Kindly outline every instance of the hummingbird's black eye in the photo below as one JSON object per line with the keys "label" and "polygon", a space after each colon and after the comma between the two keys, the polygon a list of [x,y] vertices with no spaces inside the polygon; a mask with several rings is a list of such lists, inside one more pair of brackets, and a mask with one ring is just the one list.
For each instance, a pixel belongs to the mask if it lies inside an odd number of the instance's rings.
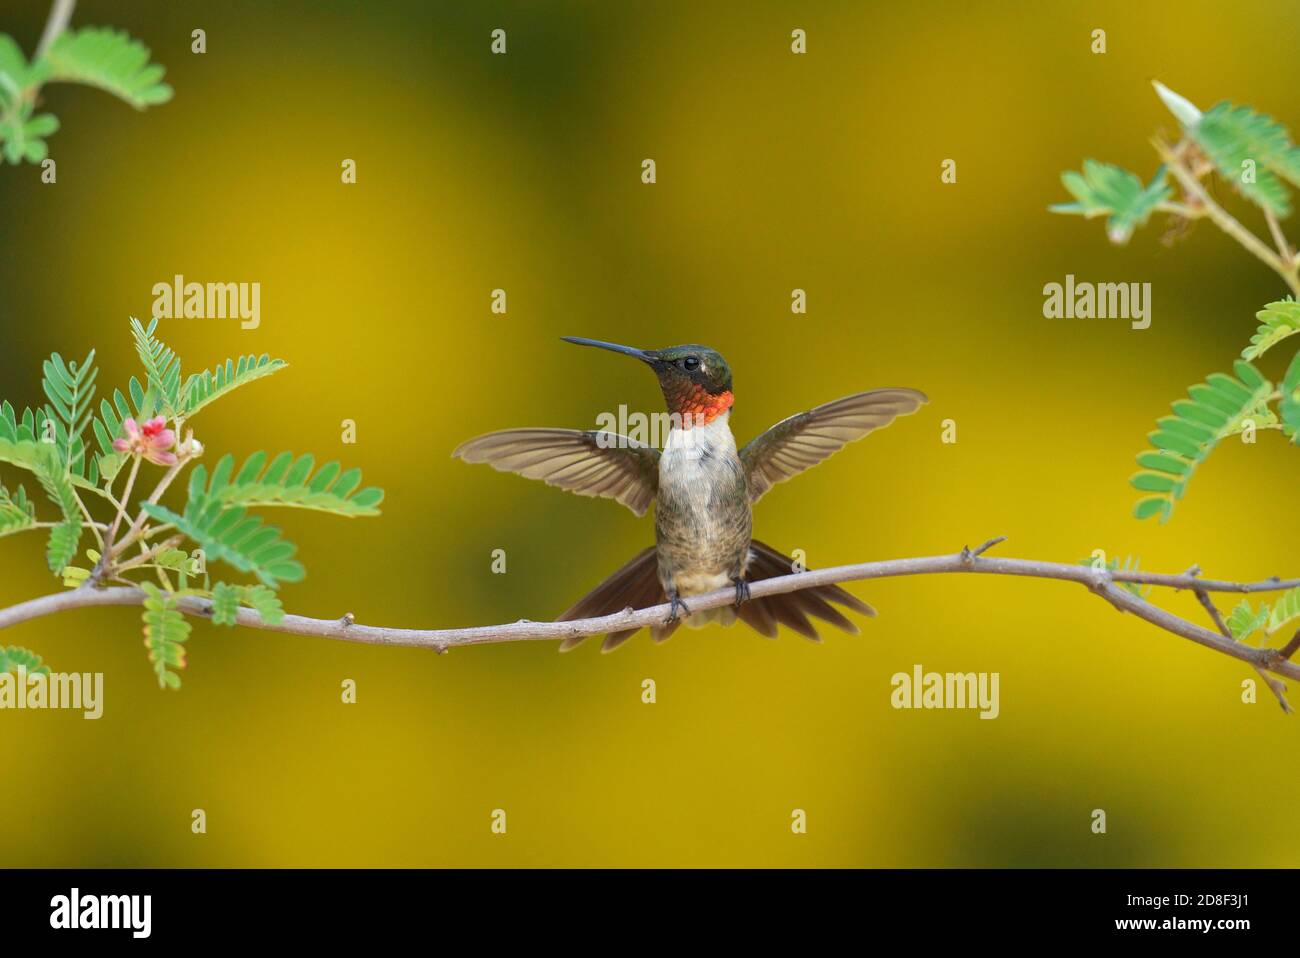
{"label": "hummingbird's black eye", "polygon": [[683,359],[683,368],[689,371],[693,371],[699,368],[700,364],[700,360],[696,357],[690,356]]}

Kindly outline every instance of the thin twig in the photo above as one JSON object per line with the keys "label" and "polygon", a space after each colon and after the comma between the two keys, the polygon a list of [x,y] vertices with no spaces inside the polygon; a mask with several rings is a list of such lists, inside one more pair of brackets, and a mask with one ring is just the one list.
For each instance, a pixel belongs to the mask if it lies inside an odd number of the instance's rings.
{"label": "thin twig", "polygon": [[104,551],[106,555],[111,553],[117,531],[125,515],[126,509],[129,504],[129,499],[138,475],[141,461],[141,457],[138,453],[133,456],[131,469],[125,485],[121,501],[118,505],[117,512],[107,535],[107,546]]}
{"label": "thin twig", "polygon": [[[152,493],[145,501],[150,504],[156,504],[173,481],[188,462],[190,457],[182,455],[168,470],[162,477]],[[139,514],[116,550],[116,554],[120,555],[140,536],[141,530],[148,518],[147,512],[141,507]],[[123,500],[124,504],[127,498],[124,494]]]}
{"label": "thin twig", "polygon": [[1265,208],[1264,212],[1265,218],[1283,264],[1294,264],[1295,252],[1291,247],[1284,234],[1277,218],[1271,209]]}
{"label": "thin twig", "polygon": [[[1080,583],[1118,608],[1164,630],[1231,657],[1300,681],[1300,665],[1280,657],[1277,649],[1256,649],[1171,614],[1120,587],[1116,583],[1140,581],[1172,588],[1228,592],[1277,591],[1291,587],[1292,581],[1273,578],[1254,583],[1221,582],[1188,576],[1097,570],[1088,565],[983,557],[965,549],[955,554],[879,561],[803,572],[754,582],[749,589],[753,598],[787,593],[806,588],[853,581],[948,573],[981,574],[1052,579]],[[267,624],[253,609],[240,608],[236,622],[246,627],[379,645],[427,648],[441,652],[448,648],[531,640],[551,640],[599,634],[658,624],[666,620],[671,607],[667,604],[569,622],[520,622],[491,626],[429,630],[368,626],[355,623],[350,615],[340,619],[318,619],[288,614],[276,625]],[[146,597],[142,590],[127,587],[97,588],[84,586],[75,590],[46,596],[0,610],[0,628],[70,609],[100,606],[140,605]],[[727,588],[691,598],[691,610],[698,612],[734,603],[735,590]],[[179,610],[188,615],[206,618],[212,614],[210,601],[185,596],[177,601]]]}
{"label": "thin twig", "polygon": [[68,27],[75,5],[75,0],[54,0],[50,13],[33,57],[33,62],[40,59],[53,43]]}
{"label": "thin twig", "polygon": [[80,497],[73,495],[85,520],[85,524],[89,526],[101,552],[105,551],[104,539],[100,531],[101,525],[95,521],[93,516]]}
{"label": "thin twig", "polygon": [[143,549],[140,555],[123,563],[114,565],[114,573],[119,574],[146,564],[169,549],[174,548],[183,540],[183,536],[177,535]]}
{"label": "thin twig", "polygon": [[1294,261],[1279,255],[1215,201],[1193,173],[1184,165],[1180,147],[1172,148],[1159,137],[1152,141],[1156,151],[1169,170],[1190,197],[1194,197],[1217,226],[1277,273],[1287,284],[1295,295],[1300,299],[1300,282]]}
{"label": "thin twig", "polygon": [[[64,520],[56,522],[54,521],[36,521],[26,528],[41,529],[51,529],[56,527],[62,525]],[[107,530],[107,525],[103,523],[97,522],[92,520],[84,525],[91,526],[101,531]]]}
{"label": "thin twig", "polygon": [[[1199,602],[1203,606],[1222,635],[1232,641],[1236,640],[1208,593],[1197,587],[1195,594]],[[1262,666],[1252,663],[1255,670],[1276,697],[1283,712],[1290,714],[1293,710],[1286,696],[1287,688],[1280,680],[1268,674]],[[1188,574],[1195,576],[1199,574],[1199,567],[1193,567]]]}

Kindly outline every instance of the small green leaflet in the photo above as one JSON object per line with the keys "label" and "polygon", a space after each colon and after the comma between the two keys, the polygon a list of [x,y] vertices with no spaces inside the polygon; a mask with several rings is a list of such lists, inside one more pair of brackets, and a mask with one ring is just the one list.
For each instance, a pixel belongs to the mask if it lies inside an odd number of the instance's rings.
{"label": "small green leaflet", "polygon": [[1265,626],[1269,617],[1269,607],[1264,603],[1257,612],[1253,610],[1249,601],[1243,599],[1234,609],[1225,622],[1234,639],[1238,641],[1245,641],[1254,633]]}
{"label": "small green leaflet", "polygon": [[1290,299],[1270,303],[1257,313],[1256,317],[1260,322],[1257,332],[1251,337],[1250,344],[1242,351],[1242,358],[1252,362],[1283,340],[1300,332],[1300,304]]}
{"label": "small green leaflet", "polygon": [[35,506],[27,498],[25,490],[20,484],[13,494],[0,483],[0,538],[32,528],[35,524]]}
{"label": "small green leaflet", "polygon": [[8,163],[16,165],[24,161],[39,164],[47,158],[49,151],[45,140],[59,129],[59,120],[50,113],[36,114],[30,103],[24,103],[0,119],[0,149]]}
{"label": "small green leaflet", "polygon": [[1122,245],[1128,241],[1135,229],[1145,224],[1161,203],[1169,199],[1172,190],[1166,185],[1166,172],[1162,166],[1146,187],[1135,174],[1114,165],[1089,159],[1084,161],[1083,174],[1069,170],[1061,175],[1062,183],[1075,199],[1074,203],[1052,205],[1050,212],[1081,215],[1087,218],[1108,216],[1107,231],[1111,242]]}
{"label": "small green leaflet", "polygon": [[25,648],[17,646],[0,646],[0,673],[11,672],[17,672],[21,668],[30,674],[49,674],[50,670],[39,655]]}
{"label": "small green leaflet", "polygon": [[263,585],[241,586],[220,582],[213,587],[212,604],[212,612],[213,622],[218,625],[233,626],[237,624],[237,614],[241,605],[246,605],[254,609],[265,623],[276,625],[283,621],[284,613],[282,605],[275,592]]}
{"label": "small green leaflet", "polygon": [[188,639],[192,628],[190,623],[177,608],[177,597],[151,583],[145,582],[140,585],[147,595],[144,603],[143,622],[145,644],[149,651],[148,656],[159,682],[160,687],[178,689],[182,681],[176,671],[186,666],[186,655],[183,643]]}

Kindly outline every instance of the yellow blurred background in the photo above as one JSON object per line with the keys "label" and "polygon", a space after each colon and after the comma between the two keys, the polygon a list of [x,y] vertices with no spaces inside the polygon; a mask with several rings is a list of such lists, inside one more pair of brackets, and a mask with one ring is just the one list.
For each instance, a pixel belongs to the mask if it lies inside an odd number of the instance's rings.
{"label": "yellow blurred background", "polygon": [[[272,517],[300,547],[309,578],[282,593],[291,612],[424,628],[552,618],[653,538],[650,518],[448,458],[464,438],[510,426],[591,427],[600,411],[660,409],[654,378],[634,363],[559,343],[566,333],[651,347],[702,341],[724,353],[736,374],[732,425],[741,442],[789,414],[854,391],[891,384],[925,389],[931,405],[768,495],[755,511],[755,535],[818,566],[949,551],[1004,533],[1001,555],[1075,562],[1099,547],[1155,570],[1246,578],[1298,573],[1296,511],[1265,504],[1294,490],[1300,455],[1274,434],[1216,451],[1167,526],[1134,521],[1128,477],[1155,419],[1207,373],[1228,368],[1253,331],[1253,312],[1286,291],[1274,275],[1206,224],[1171,250],[1154,222],[1124,249],[1108,246],[1101,224],[1046,213],[1066,197],[1058,175],[1092,156],[1152,174],[1150,135],[1175,125],[1149,86],[1157,77],[1204,108],[1231,97],[1299,126],[1293,8],[1285,2],[896,4],[676,3],[80,2],[73,23],[125,27],[152,47],[177,95],[145,114],[85,87],[47,86],[43,101],[64,123],[50,141],[59,181],[42,186],[35,166],[0,168],[0,395],[20,406],[39,402],[41,358],[97,350],[105,389],[138,372],[127,316],[148,317],[156,281],[260,281],[261,327],[216,320],[164,320],[159,331],[191,370],[249,351],[286,358],[291,369],[233,395],[194,422],[211,455],[290,449],[358,466],[388,493],[381,518],[349,520],[287,510]],[[1300,859],[1276,824],[1279,800],[1300,788],[1299,725],[1267,695],[1241,703],[1248,668],[1123,616],[1074,585],[987,577],[929,577],[849,586],[881,611],[860,635],[766,641],[743,628],[682,631],[661,647],[642,634],[611,656],[532,642],[430,654],[196,624],[182,690],[160,692],[141,647],[138,609],[89,610],[31,622],[0,634],[41,654],[55,670],[105,672],[105,717],[29,712],[0,714],[0,863],[7,865],[324,866],[1286,866]],[[1082,280],[1153,283],[1153,325],[1042,318],[1042,287],[1070,273]],[[891,674],[924,669],[1001,673],[1001,716],[890,708]],[[55,591],[36,535],[0,542],[0,605]],[[32,51],[48,7],[24,0],[0,14],[0,28]],[[1194,599],[1159,595],[1167,607],[1202,622]],[[791,289],[807,290],[808,314],[790,314]],[[489,32],[507,30],[507,55],[491,55]],[[807,30],[808,54],[790,53],[792,29]],[[492,289],[507,290],[508,313],[490,312]],[[657,160],[657,184],[640,182],[642,159]],[[357,681],[357,705],[340,703],[342,680]],[[208,834],[190,833],[194,808],[207,811]],[[193,29],[207,31],[207,54],[189,52]],[[958,443],[940,443],[942,420],[957,421]],[[344,158],[357,161],[357,184],[339,182]],[[1107,53],[1089,52],[1094,28],[1107,30]],[[492,550],[506,550],[508,574],[491,573]],[[794,808],[807,811],[808,834],[791,833]],[[357,422],[358,444],[341,443],[342,420]],[[489,830],[493,809],[507,811],[507,834]],[[946,158],[957,160],[958,183],[939,182]],[[1108,814],[1107,835],[1089,829],[1096,808]],[[645,678],[657,682],[657,704],[640,701]]]}

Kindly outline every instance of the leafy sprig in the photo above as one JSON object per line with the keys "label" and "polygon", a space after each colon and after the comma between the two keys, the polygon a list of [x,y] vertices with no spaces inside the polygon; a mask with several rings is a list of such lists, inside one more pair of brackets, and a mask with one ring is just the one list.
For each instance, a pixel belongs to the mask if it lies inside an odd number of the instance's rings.
{"label": "leafy sprig", "polygon": [[1268,603],[1261,603],[1257,609],[1249,600],[1242,600],[1233,610],[1225,622],[1234,639],[1245,642],[1258,633],[1263,637],[1270,637],[1280,632],[1291,632],[1300,622],[1300,587],[1284,591],[1271,607]]}
{"label": "leafy sprig", "polygon": [[1083,215],[1086,219],[1106,215],[1108,237],[1116,244],[1125,244],[1136,229],[1146,224],[1152,214],[1165,207],[1171,195],[1164,168],[1160,168],[1149,184],[1144,185],[1141,179],[1134,174],[1117,166],[1089,159],[1084,161],[1082,174],[1070,170],[1062,174],[1063,185],[1075,198],[1075,202],[1050,206],[1051,212]]}
{"label": "leafy sprig", "polygon": [[[261,508],[295,507],[349,517],[378,515],[384,492],[376,487],[361,488],[361,473],[332,461],[318,467],[312,454],[253,452],[237,469],[234,455],[222,455],[210,473],[199,461],[205,449],[184,426],[188,417],[237,389],[287,367],[283,361],[265,355],[237,357],[185,379],[178,355],[159,338],[156,319],[146,325],[132,318],[130,330],[144,374],[95,404],[96,369],[93,350],[82,362],[67,362],[57,353],[44,363],[46,405],[18,413],[9,402],[0,402],[0,461],[31,473],[57,511],[57,518],[41,522],[23,486],[0,488],[0,536],[47,528],[47,563],[69,588],[96,589],[110,582],[129,582],[145,590],[144,633],[149,659],[163,688],[179,688],[191,628],[180,608],[182,600],[208,600],[215,624],[234,625],[241,608],[253,609],[264,621],[275,625],[285,616],[277,589],[305,577],[296,546],[254,512]],[[186,503],[179,512],[161,502],[173,479],[190,468]],[[208,563],[222,563],[255,579],[251,582],[210,581]],[[163,469],[147,496],[137,488],[143,469]],[[93,532],[97,547],[85,550],[87,565],[73,565],[87,528]],[[112,510],[107,520],[95,520],[91,505]],[[118,491],[118,476],[128,476]]]}
{"label": "leafy sprig", "polygon": [[12,493],[0,483],[0,537],[22,532],[34,527],[36,523],[35,514],[35,505],[28,500],[24,488],[20,485]]}
{"label": "leafy sprig", "polygon": [[[1156,93],[1178,121],[1182,139],[1171,145],[1158,138],[1153,142],[1163,163],[1146,187],[1135,174],[1092,160],[1085,161],[1083,175],[1067,171],[1061,178],[1076,202],[1051,206],[1053,212],[1107,217],[1111,241],[1123,243],[1158,210],[1184,222],[1207,218],[1282,277],[1293,296],[1267,304],[1257,315],[1259,325],[1233,368],[1235,375],[1216,373],[1189,388],[1189,398],[1173,403],[1173,415],[1162,418],[1149,436],[1152,449],[1138,455],[1139,470],[1129,482],[1144,495],[1133,508],[1136,517],[1168,520],[1196,470],[1225,437],[1259,430],[1279,430],[1293,442],[1300,442],[1300,351],[1296,354],[1281,384],[1275,388],[1253,364],[1300,330],[1300,256],[1286,239],[1279,221],[1292,211],[1289,185],[1300,187],[1300,149],[1282,124],[1255,109],[1223,101],[1204,113],[1186,98],[1156,82]],[[1222,208],[1202,181],[1216,174],[1262,211],[1273,248]],[[1173,185],[1180,187],[1182,196],[1172,196]]]}
{"label": "leafy sprig", "polygon": [[50,154],[46,140],[60,128],[55,115],[36,111],[41,86],[47,83],[74,83],[101,89],[140,110],[170,101],[174,90],[162,80],[165,68],[151,62],[149,49],[125,32],[106,27],[87,27],[76,30],[65,30],[52,38],[52,42],[29,61],[12,37],[0,33],[0,152],[10,164],[43,162]]}
{"label": "leafy sprig", "polygon": [[145,642],[149,657],[161,688],[180,688],[181,680],[176,670],[183,669],[187,662],[184,644],[190,636],[192,627],[189,621],[177,608],[177,596],[171,591],[161,589],[149,582],[143,582],[140,587],[148,594],[143,604],[143,622]]}
{"label": "leafy sprig", "polygon": [[1255,315],[1260,324],[1256,332],[1251,338],[1250,343],[1242,352],[1242,358],[1253,362],[1262,356],[1270,349],[1291,336],[1300,333],[1300,304],[1290,299],[1269,303]]}
{"label": "leafy sprig", "polygon": [[107,92],[139,110],[170,101],[173,95],[172,87],[162,81],[166,68],[151,62],[149,48],[125,32],[106,27],[86,27],[79,30],[65,32],[53,42],[44,58],[47,71],[44,82],[64,82],[85,84]]}

